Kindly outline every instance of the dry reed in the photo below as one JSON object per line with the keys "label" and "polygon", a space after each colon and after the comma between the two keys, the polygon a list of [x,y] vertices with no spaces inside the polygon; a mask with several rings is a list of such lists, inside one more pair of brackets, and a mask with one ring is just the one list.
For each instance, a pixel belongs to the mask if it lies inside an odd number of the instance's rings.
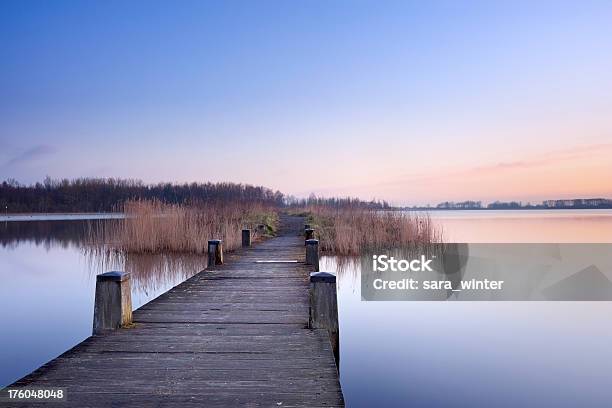
{"label": "dry reed", "polygon": [[305,211],[309,214],[309,221],[315,230],[320,243],[321,250],[329,252],[335,255],[361,255],[367,251],[402,247],[419,246],[442,242],[442,231],[434,225],[427,214],[419,214],[397,211],[381,211],[358,208],[332,208],[324,206],[308,206]]}
{"label": "dry reed", "polygon": [[225,250],[233,250],[241,246],[241,229],[250,228],[260,236],[273,232],[276,226],[277,218],[273,208],[261,204],[227,203],[205,204],[188,206],[176,204],[166,204],[156,200],[127,201],[122,207],[126,218],[107,222],[91,228],[89,234],[91,244],[111,250],[116,250],[128,253],[166,253],[171,252],[200,254],[207,252],[207,240],[212,239],[223,239]]}

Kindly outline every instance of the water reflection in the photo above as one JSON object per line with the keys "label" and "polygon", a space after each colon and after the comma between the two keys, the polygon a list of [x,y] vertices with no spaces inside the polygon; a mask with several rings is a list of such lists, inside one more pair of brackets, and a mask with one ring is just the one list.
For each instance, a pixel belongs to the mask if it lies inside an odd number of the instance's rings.
{"label": "water reflection", "polygon": [[111,270],[123,270],[131,273],[132,297],[133,306],[137,308],[202,270],[206,264],[203,256],[172,254],[126,254],[109,250],[105,246],[90,242],[90,231],[101,223],[112,222],[108,220],[71,220],[67,221],[26,221],[0,222],[0,277],[3,283],[0,287],[0,320],[5,329],[0,337],[0,387],[7,385],[67,350],[91,334],[95,284],[95,275]]}
{"label": "water reflection", "polygon": [[445,242],[500,243],[526,242],[531,243],[612,243],[612,210],[605,209],[601,210],[504,210],[432,211],[430,215],[433,224],[443,229]]}
{"label": "water reflection", "polygon": [[340,334],[340,378],[347,406],[354,407],[386,406],[443,407],[574,407],[609,407],[610,392],[608,385],[612,379],[607,362],[612,356],[609,346],[612,336],[612,327],[609,323],[612,306],[610,302],[499,302],[363,301],[361,295],[361,260],[357,258],[338,258],[326,256],[321,258],[321,270],[337,273]]}
{"label": "water reflection", "polygon": [[95,279],[95,275],[112,270],[122,270],[132,274],[132,289],[137,295],[141,292],[146,298],[169,286],[167,284],[180,282],[190,277],[205,268],[205,258],[201,255],[181,254],[177,253],[161,254],[129,254],[109,248],[104,243],[94,242],[92,238],[92,232],[102,227],[105,223],[116,222],[111,220],[83,220],[55,221],[4,222],[0,223],[0,246],[8,250],[15,249],[20,245],[30,243],[48,252],[57,249],[77,249],[85,260],[86,272],[90,279]]}
{"label": "water reflection", "polygon": [[72,247],[80,247],[86,242],[89,227],[91,222],[102,222],[100,221],[39,221],[19,222],[11,221],[9,222],[0,222],[0,246],[4,248],[14,248],[23,243],[31,243],[49,250],[55,247],[65,248]]}
{"label": "water reflection", "polygon": [[120,270],[131,273],[131,279],[132,291],[136,293],[142,293],[147,296],[153,293],[159,294],[161,289],[166,290],[169,282],[179,282],[187,279],[205,268],[206,258],[201,255],[179,254],[134,254],[108,249],[102,249],[95,246],[88,246],[83,248],[83,252],[87,261],[89,273],[93,277],[98,274],[113,270]]}

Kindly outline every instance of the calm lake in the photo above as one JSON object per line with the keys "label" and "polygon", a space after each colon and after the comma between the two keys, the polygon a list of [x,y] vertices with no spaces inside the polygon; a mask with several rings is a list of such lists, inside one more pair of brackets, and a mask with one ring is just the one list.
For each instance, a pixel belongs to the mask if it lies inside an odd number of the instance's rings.
{"label": "calm lake", "polygon": [[[607,367],[612,354],[608,346],[612,341],[612,305],[608,302],[362,302],[360,295],[360,278],[358,266],[339,268],[336,257],[323,257],[321,269],[338,273],[341,350],[341,380],[347,406],[403,406],[407,400],[413,406],[515,407],[520,406],[610,406],[612,375]],[[0,221],[0,314],[3,326],[0,342],[0,386],[7,385],[86,338],[91,332],[96,274],[113,269],[126,270],[133,274],[133,307],[138,307],[204,268],[205,257],[138,256],[129,258],[99,255],[87,249],[88,224],[105,220],[73,220]],[[446,242],[612,242],[612,211],[556,211],[439,211],[430,213],[434,222],[444,227]]]}

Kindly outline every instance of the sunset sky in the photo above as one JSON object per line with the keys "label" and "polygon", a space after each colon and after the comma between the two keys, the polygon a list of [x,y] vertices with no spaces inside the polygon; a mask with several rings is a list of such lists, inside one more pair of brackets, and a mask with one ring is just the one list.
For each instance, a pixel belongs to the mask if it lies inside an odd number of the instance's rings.
{"label": "sunset sky", "polygon": [[0,178],[30,183],[49,177],[110,177],[137,178],[147,181],[232,181],[263,185],[302,197],[311,193],[385,199],[395,204],[432,204],[447,200],[510,200],[537,201],[550,198],[612,196],[612,1],[467,2],[289,1],[99,1],[1,1],[0,6]]}

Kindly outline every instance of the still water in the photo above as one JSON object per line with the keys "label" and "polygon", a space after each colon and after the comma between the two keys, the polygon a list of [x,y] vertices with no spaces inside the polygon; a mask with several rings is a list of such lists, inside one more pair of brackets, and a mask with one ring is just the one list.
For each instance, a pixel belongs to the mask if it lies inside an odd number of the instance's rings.
{"label": "still water", "polygon": [[[341,382],[348,407],[550,407],[609,407],[612,398],[610,362],[612,358],[612,302],[367,302],[361,300],[359,262],[347,263],[335,257],[322,257],[321,270],[337,272],[339,301]],[[430,214],[432,221],[443,228],[446,242],[493,242],[612,243],[612,210],[578,211],[437,211]]]}
{"label": "still water", "polygon": [[445,242],[496,243],[612,243],[612,210],[569,210],[507,210],[503,211],[493,210],[435,211],[430,212],[430,217],[436,225],[442,228]]}
{"label": "still water", "polygon": [[0,387],[9,384],[65,351],[91,335],[96,275],[109,270],[121,270],[131,272],[132,297],[133,307],[137,308],[203,269],[206,261],[202,256],[169,256],[153,255],[123,256],[103,254],[93,251],[87,244],[88,226],[104,220],[55,220],[51,221],[22,221],[0,222],[0,320],[2,327],[0,338]]}
{"label": "still water", "polygon": [[[609,346],[612,342],[612,304],[605,302],[362,302],[360,296],[358,264],[340,268],[336,258],[323,256],[321,270],[338,272],[341,349],[341,380],[347,406],[464,406],[468,407],[565,406],[608,406],[612,397]],[[133,257],[101,256],[87,249],[87,223],[104,221],[54,221],[0,222],[0,317],[3,329],[0,338],[0,386],[11,383],[90,335],[96,274],[112,269],[127,270],[133,274],[133,307],[138,307],[202,269],[205,263],[204,257],[183,257],[147,256]],[[612,211],[502,211],[439,211],[431,214],[433,220],[444,228],[446,241],[467,242],[612,242]]]}

